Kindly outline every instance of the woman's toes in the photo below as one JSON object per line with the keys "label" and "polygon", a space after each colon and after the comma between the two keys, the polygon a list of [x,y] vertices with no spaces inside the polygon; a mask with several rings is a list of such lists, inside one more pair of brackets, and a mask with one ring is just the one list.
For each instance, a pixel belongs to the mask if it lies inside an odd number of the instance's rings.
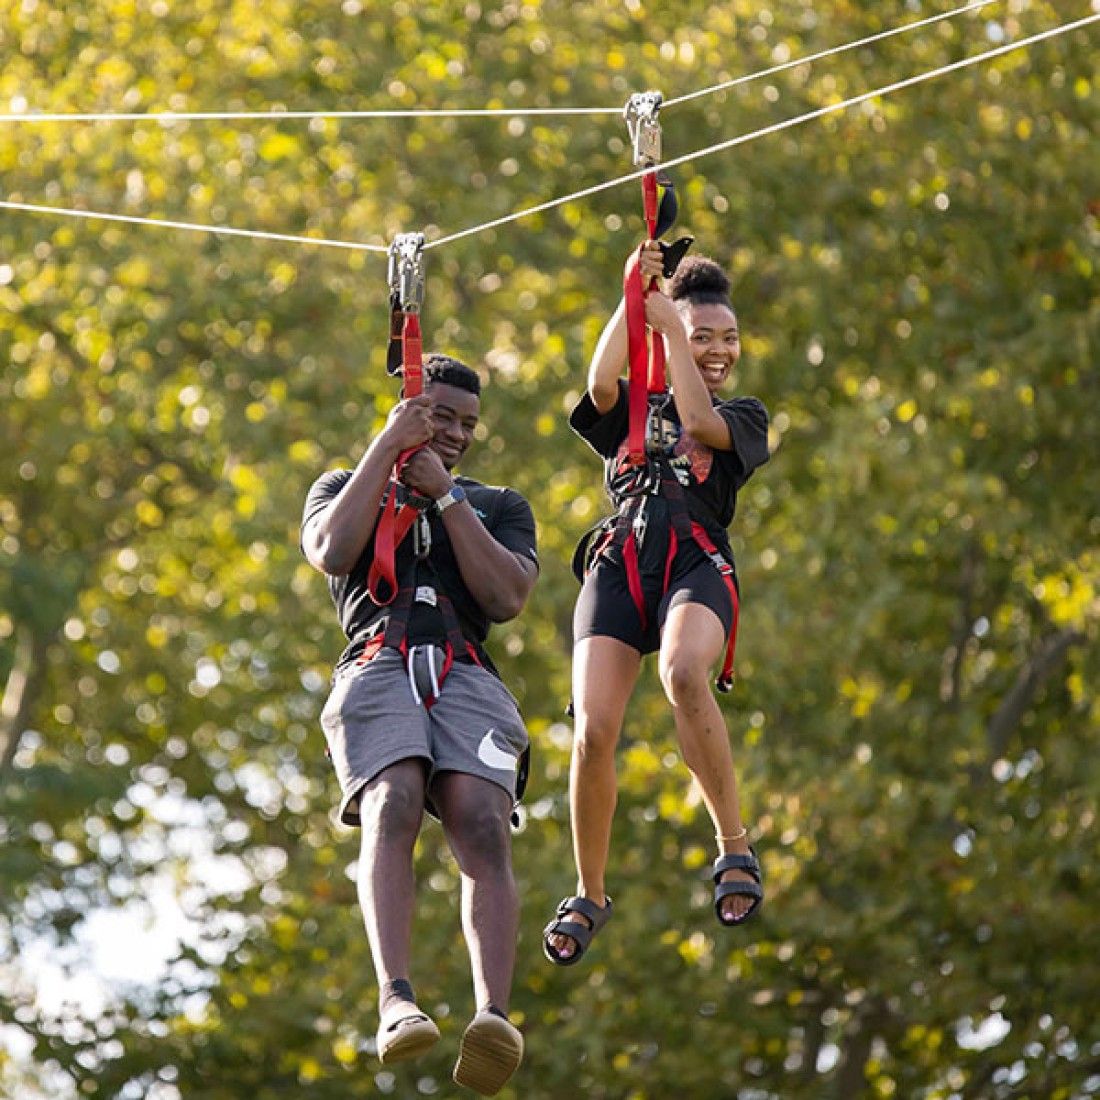
{"label": "woman's toes", "polygon": [[550,941],[556,953],[563,958],[568,958],[572,957],[575,947],[575,943],[571,937],[555,935],[550,937]]}
{"label": "woman's toes", "polygon": [[723,899],[723,918],[727,920],[740,920],[748,910],[748,904],[747,900],[739,896],[731,896]]}
{"label": "woman's toes", "polygon": [[[723,919],[728,920],[738,921],[744,917],[751,907],[752,899],[745,895],[733,894],[722,899],[722,907]],[[722,882],[739,881],[754,882],[754,878],[743,871],[731,870],[722,876]]]}

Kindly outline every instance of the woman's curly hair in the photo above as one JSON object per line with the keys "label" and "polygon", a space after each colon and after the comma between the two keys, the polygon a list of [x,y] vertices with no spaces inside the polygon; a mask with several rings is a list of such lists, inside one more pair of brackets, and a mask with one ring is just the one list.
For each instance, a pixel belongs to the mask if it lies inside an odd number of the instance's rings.
{"label": "woman's curly hair", "polygon": [[694,305],[711,304],[727,305],[732,309],[730,279],[721,266],[712,259],[702,256],[688,256],[681,262],[669,285],[669,296],[676,301],[685,300]]}

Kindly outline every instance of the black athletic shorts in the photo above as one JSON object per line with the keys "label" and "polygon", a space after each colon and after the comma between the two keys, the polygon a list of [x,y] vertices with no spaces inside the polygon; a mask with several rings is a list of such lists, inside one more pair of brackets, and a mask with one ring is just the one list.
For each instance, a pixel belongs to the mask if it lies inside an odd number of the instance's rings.
{"label": "black athletic shorts", "polygon": [[669,588],[663,595],[664,567],[644,562],[641,577],[645,601],[646,623],[644,628],[629,588],[626,569],[619,548],[606,550],[584,580],[574,611],[573,626],[574,643],[591,636],[605,636],[617,639],[645,654],[656,652],[660,646],[660,634],[671,608],[686,603],[702,604],[715,612],[721,620],[727,639],[733,624],[733,608],[726,582],[712,561],[693,543],[678,548],[671,570]]}

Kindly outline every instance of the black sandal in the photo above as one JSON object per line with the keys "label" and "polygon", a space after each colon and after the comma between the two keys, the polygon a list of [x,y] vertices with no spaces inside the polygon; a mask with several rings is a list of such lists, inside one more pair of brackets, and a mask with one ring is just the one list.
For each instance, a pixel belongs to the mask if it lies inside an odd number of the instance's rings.
{"label": "black sandal", "polygon": [[[731,853],[719,856],[713,863],[713,879],[715,884],[714,901],[716,915],[720,923],[726,926],[737,926],[745,923],[758,911],[763,902],[762,869],[754,849],[750,848],[749,855]],[[723,916],[722,903],[724,898],[737,895],[754,898],[752,905],[741,917],[732,919]],[[740,879],[722,882],[720,877],[729,870],[737,870],[747,872],[755,881],[748,881]]]}
{"label": "black sandal", "polygon": [[[605,896],[605,904],[601,907],[589,899],[579,896],[564,898],[558,905],[556,918],[547,924],[543,933],[543,950],[547,958],[557,965],[566,966],[575,964],[586,951],[595,935],[608,922],[612,914],[612,903],[610,898]],[[574,940],[576,947],[573,953],[567,956],[559,953],[549,940],[550,935],[564,935]],[[578,913],[592,922],[590,926],[581,921],[568,919],[569,913]]]}

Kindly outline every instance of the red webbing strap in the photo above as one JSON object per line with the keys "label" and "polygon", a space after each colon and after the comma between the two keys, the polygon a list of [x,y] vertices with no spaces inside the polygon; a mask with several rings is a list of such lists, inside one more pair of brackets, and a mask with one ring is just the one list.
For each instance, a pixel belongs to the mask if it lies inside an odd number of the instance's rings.
{"label": "red webbing strap", "polygon": [[[405,313],[402,327],[403,371],[402,397],[406,399],[423,394],[422,342],[419,315],[415,313]],[[407,502],[396,514],[394,549],[399,545],[415,521],[417,509]],[[397,482],[406,463],[419,448],[410,448],[399,455],[394,469],[393,481]]]}
{"label": "red webbing strap", "polygon": [[[647,288],[643,286],[639,263],[640,249],[628,259],[624,274],[624,296],[628,341],[628,457],[633,464],[641,464],[645,457],[645,429],[648,410],[647,394],[664,393],[666,386],[664,341],[650,334],[645,319],[645,295],[658,284],[653,278]],[[653,239],[656,229],[659,201],[656,173],[650,170],[642,178],[643,203],[648,239]]]}
{"label": "red webbing strap", "polygon": [[403,361],[403,373],[404,381],[402,393],[405,398],[419,396],[423,391],[422,348],[422,340],[418,313],[405,313],[402,331]]}
{"label": "red webbing strap", "polygon": [[[655,336],[650,341],[649,368],[647,378],[648,393],[663,393],[666,388],[665,357],[665,347],[663,339]],[[642,177],[643,203],[648,239],[655,239],[659,205],[658,185],[655,170]],[[657,288],[657,280],[654,276],[650,281],[647,292]]]}
{"label": "red webbing strap", "polygon": [[[678,534],[681,539],[692,538],[717,569],[725,584],[731,600],[732,617],[724,661],[716,686],[723,693],[732,690],[733,667],[740,608],[734,568],[718,549],[702,524],[691,518],[687,508],[684,493],[669,466],[665,462],[661,482],[662,494],[670,504],[673,540]],[[669,562],[666,566],[666,588],[667,592]]]}
{"label": "red webbing strap", "polygon": [[678,537],[675,528],[671,528],[669,534],[669,544],[666,559],[662,590],[662,596],[668,591],[670,583],[672,566],[679,547]]}
{"label": "red webbing strap", "polygon": [[[395,551],[396,509],[397,483],[392,477],[388,485],[386,499],[376,523],[374,556],[368,576],[368,589],[371,599],[378,605],[390,604],[396,595]],[[388,595],[379,588],[380,581],[386,585]]]}
{"label": "red webbing strap", "polygon": [[640,250],[631,255],[627,263],[624,278],[624,297],[628,342],[628,428],[627,445],[629,461],[637,466],[645,461],[645,432],[648,407],[647,398],[649,363],[649,342],[645,317],[645,296],[639,263]]}
{"label": "red webbing strap", "polygon": [[[396,550],[411,528],[416,518],[417,509],[407,502],[398,510],[396,505],[397,489],[402,468],[417,448],[412,448],[399,454],[389,485],[387,498],[377,522],[375,534],[375,553],[368,577],[368,590],[372,600],[380,606],[391,603],[397,591],[395,559]],[[422,340],[418,314],[414,313],[391,314],[391,337],[396,328],[396,317],[401,316],[401,337],[403,372],[402,398],[418,397],[423,391]],[[386,586],[385,593],[380,587],[380,582]]]}
{"label": "red webbing strap", "polygon": [[[397,592],[396,565],[396,549],[406,536],[416,520],[418,509],[406,502],[399,511],[396,506],[398,483],[395,478],[391,478],[387,491],[388,495],[376,525],[375,538],[375,554],[368,575],[368,591],[373,602],[381,606],[391,604]],[[403,453],[395,469],[399,469],[412,451]],[[387,586],[385,592],[380,588],[380,584]]]}
{"label": "red webbing strap", "polygon": [[644,214],[650,239],[653,239],[656,228],[659,204],[658,184],[655,171],[649,171],[642,178],[643,204]]}
{"label": "red webbing strap", "polygon": [[624,503],[612,525],[589,557],[586,575],[594,568],[601,555],[612,546],[620,548],[629,591],[638,613],[641,626],[645,630],[648,619],[645,608],[644,590],[642,585],[638,554],[638,542],[633,523],[633,518],[644,504],[637,496]]}
{"label": "red webbing strap", "polygon": [[724,662],[717,683],[718,691],[727,692],[732,688],[734,658],[739,618],[739,599],[732,566],[722,556],[702,525],[694,520],[691,525],[692,534],[697,543],[714,563],[725,583],[730,596],[732,607],[732,622],[728,638]]}

